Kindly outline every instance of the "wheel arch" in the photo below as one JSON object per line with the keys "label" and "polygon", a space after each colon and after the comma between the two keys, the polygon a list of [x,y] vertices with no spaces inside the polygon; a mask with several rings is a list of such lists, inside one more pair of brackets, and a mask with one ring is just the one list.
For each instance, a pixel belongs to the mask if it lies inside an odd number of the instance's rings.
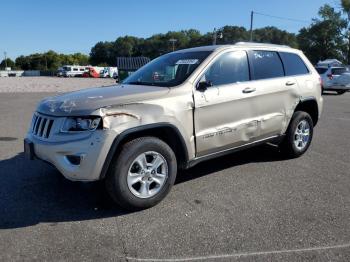
{"label": "wheel arch", "polygon": [[307,113],[311,116],[314,125],[315,127],[318,122],[319,117],[319,113],[318,104],[316,98],[312,97],[309,98],[301,99],[294,111],[294,112],[299,111],[303,111]]}
{"label": "wheel arch", "polygon": [[136,127],[126,130],[120,134],[115,138],[104,162],[100,176],[100,179],[104,179],[108,171],[113,158],[117,157],[122,145],[128,141],[139,137],[146,136],[150,136],[158,138],[168,144],[175,153],[179,169],[180,168],[185,168],[189,160],[188,156],[188,152],[186,144],[182,135],[178,128],[173,125],[169,123],[159,123],[155,124],[150,124]]}

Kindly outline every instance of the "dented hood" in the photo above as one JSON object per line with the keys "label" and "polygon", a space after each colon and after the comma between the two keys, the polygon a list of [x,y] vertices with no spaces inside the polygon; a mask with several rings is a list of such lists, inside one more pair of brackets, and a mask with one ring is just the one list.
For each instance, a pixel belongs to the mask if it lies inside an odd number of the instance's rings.
{"label": "dented hood", "polygon": [[44,114],[59,116],[76,115],[74,116],[87,115],[100,108],[115,105],[126,104],[160,97],[167,94],[170,89],[165,87],[134,85],[117,85],[113,86],[93,88],[85,89],[56,96],[47,98],[41,101],[37,107],[37,111]]}

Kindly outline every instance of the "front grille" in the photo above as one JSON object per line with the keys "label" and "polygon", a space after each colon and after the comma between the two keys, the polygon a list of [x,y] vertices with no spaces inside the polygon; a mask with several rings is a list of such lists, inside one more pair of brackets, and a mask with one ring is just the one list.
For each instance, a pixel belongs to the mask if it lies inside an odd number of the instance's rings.
{"label": "front grille", "polygon": [[31,130],[33,135],[38,137],[45,138],[49,138],[52,128],[54,121],[54,119],[49,117],[38,114],[35,114],[33,118],[32,130]]}

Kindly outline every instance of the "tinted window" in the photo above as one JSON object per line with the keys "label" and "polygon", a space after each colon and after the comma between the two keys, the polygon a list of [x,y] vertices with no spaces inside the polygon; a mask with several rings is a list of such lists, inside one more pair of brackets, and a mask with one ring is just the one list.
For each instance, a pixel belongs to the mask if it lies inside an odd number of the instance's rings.
{"label": "tinted window", "polygon": [[328,68],[315,67],[317,68],[315,68],[319,74],[323,74],[327,72]]}
{"label": "tinted window", "polygon": [[268,51],[252,51],[250,57],[250,58],[252,65],[254,77],[255,80],[271,78],[279,77],[284,76],[284,72],[281,60],[276,52]]}
{"label": "tinted window", "polygon": [[332,68],[331,70],[333,75],[340,75],[346,72],[348,70],[345,68]]}
{"label": "tinted window", "polygon": [[229,84],[240,82],[249,81],[249,68],[248,64],[247,55],[244,51],[234,51],[236,52],[231,52],[224,54],[217,59],[210,67],[206,72],[201,81],[211,81],[214,86],[220,85]]}
{"label": "tinted window", "polygon": [[286,76],[301,75],[310,73],[306,66],[302,60],[298,55],[291,53],[285,53],[281,52],[280,55],[284,65],[285,73]]}

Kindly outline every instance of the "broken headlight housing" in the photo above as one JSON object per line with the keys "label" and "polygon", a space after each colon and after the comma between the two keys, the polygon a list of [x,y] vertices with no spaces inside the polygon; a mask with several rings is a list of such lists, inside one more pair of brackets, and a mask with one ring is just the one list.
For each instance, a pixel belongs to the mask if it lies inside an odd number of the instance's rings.
{"label": "broken headlight housing", "polygon": [[102,124],[101,117],[93,116],[89,116],[87,117],[67,117],[65,120],[61,129],[61,132],[70,132],[93,131],[102,126]]}

